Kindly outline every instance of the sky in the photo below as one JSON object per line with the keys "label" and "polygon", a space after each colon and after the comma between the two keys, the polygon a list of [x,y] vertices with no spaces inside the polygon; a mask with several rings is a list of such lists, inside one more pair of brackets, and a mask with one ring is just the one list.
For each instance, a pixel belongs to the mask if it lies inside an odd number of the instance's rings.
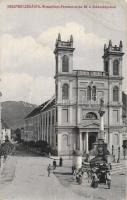
{"label": "sky", "polygon": [[[82,1],[70,0],[72,1],[60,0],[56,1],[52,0],[51,1],[37,0],[0,0],[0,76],[1,74],[0,90],[2,93],[1,101],[23,101],[35,104],[40,104],[54,95],[55,57],[53,53],[55,46],[55,42],[59,32],[61,34],[62,40],[68,40],[72,33],[74,40],[74,44],[75,50],[73,59],[74,61],[74,69],[95,70],[103,70],[103,61],[102,57],[103,53],[104,43],[108,44],[109,40],[111,39],[114,45],[119,45],[121,39],[123,42],[123,47],[125,54],[123,58],[123,64],[122,69],[124,78],[123,83],[123,91],[127,93],[127,76],[126,78],[127,70],[127,17],[127,2],[124,0],[119,1],[115,0],[109,1],[86,0]],[[86,5],[112,5],[117,8],[104,9],[84,8],[38,8],[8,8],[9,4],[14,5],[24,5],[28,4],[45,5],[79,5],[83,6]]]}

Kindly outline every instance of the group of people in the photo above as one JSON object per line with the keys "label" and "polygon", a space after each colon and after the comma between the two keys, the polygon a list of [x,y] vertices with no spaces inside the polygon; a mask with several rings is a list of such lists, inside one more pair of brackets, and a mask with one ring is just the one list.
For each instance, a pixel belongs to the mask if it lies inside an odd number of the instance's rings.
{"label": "group of people", "polygon": [[75,177],[77,182],[79,183],[77,184],[81,184],[82,182],[82,180],[84,172],[86,172],[88,177],[88,183],[90,178],[91,182],[90,180],[91,184],[91,187],[96,188],[98,187],[98,184],[107,184],[109,189],[110,189],[111,181],[111,177],[110,168],[112,167],[108,166],[105,162],[104,164],[98,164],[93,167],[89,169],[86,169],[82,167],[80,169],[76,170],[76,168],[72,167],[72,173]]}
{"label": "group of people", "polygon": [[[47,170],[48,174],[48,178],[50,175],[52,169],[54,171],[56,169],[57,165],[57,163],[55,159],[53,161],[53,165],[51,167],[51,164],[49,164]],[[62,157],[61,158],[60,156],[59,163],[60,168],[63,164],[63,160]]]}
{"label": "group of people", "polygon": [[92,169],[92,178],[91,187],[96,188],[97,188],[99,183],[102,184],[107,184],[109,189],[110,189],[111,181],[111,175],[109,167],[111,168],[111,166],[109,166],[105,163],[101,165],[99,165],[96,167]]}
{"label": "group of people", "polygon": [[107,184],[109,189],[110,189],[111,179],[111,174],[109,170],[105,172],[100,172],[102,173],[98,174],[95,172],[93,172],[92,177],[91,187],[96,188],[97,188],[99,183],[102,184],[100,183],[105,184]]}

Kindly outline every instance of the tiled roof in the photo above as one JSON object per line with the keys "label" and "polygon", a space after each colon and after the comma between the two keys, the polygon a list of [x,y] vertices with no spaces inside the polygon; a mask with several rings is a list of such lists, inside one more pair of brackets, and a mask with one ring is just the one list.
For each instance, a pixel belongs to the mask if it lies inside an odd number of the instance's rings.
{"label": "tiled roof", "polygon": [[49,100],[45,102],[39,106],[35,108],[32,112],[28,114],[25,118],[26,119],[33,117],[44,111],[48,110],[49,108],[55,105],[55,100],[54,96],[52,96],[54,97]]}
{"label": "tiled roof", "polygon": [[47,110],[55,105],[55,98],[54,97],[50,100],[49,101],[45,106],[46,107],[43,107],[41,111],[42,111],[42,112]]}
{"label": "tiled roof", "polygon": [[28,114],[25,118],[25,119],[38,115],[42,109],[48,102],[49,100],[45,102],[37,107]]}

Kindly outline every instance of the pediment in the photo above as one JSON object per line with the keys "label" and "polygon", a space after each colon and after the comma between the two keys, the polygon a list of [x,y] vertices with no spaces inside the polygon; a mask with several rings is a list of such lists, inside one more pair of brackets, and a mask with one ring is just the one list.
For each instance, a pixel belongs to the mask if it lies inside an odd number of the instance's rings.
{"label": "pediment", "polygon": [[100,126],[100,124],[96,122],[88,122],[80,124],[80,128],[91,128],[91,129],[95,128],[96,129],[97,127],[97,130]]}

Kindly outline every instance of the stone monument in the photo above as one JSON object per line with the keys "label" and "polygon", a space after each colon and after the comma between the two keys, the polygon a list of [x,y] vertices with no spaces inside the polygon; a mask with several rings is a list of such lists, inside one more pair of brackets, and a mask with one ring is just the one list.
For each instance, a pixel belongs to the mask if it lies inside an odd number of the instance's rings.
{"label": "stone monument", "polygon": [[104,130],[104,116],[105,112],[104,105],[104,101],[102,98],[100,101],[100,107],[98,112],[100,116],[100,130],[98,136],[98,141],[94,144],[95,146],[96,151],[96,155],[95,158],[94,158],[89,162],[94,162],[103,161],[107,162],[107,158],[108,152],[107,147],[107,143],[105,143]]}

